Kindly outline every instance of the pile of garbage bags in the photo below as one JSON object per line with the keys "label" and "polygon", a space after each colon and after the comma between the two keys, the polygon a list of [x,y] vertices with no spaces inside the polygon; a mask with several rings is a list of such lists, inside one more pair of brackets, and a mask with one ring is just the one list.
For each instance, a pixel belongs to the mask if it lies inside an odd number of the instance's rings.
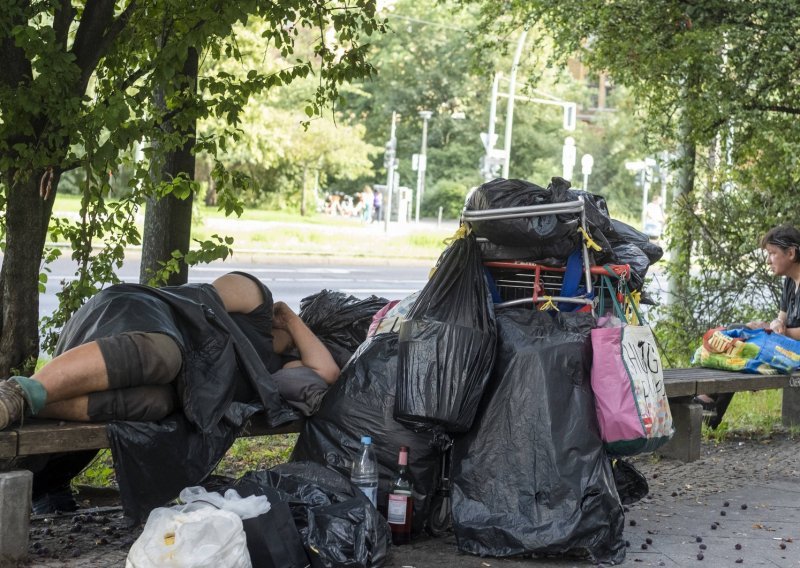
{"label": "pile of garbage bags", "polygon": [[[570,188],[568,181],[555,177],[545,189],[527,181],[498,179],[481,186],[468,195],[465,211],[483,211],[584,201],[585,225],[576,212],[497,220],[471,219],[442,254],[428,283],[416,296],[381,307],[376,300],[373,322],[359,321],[370,329],[343,368],[340,379],[327,393],[319,412],[307,420],[290,459],[294,462],[314,461],[346,477],[364,434],[372,437],[379,465],[378,509],[382,509],[396,471],[399,446],[410,447],[409,465],[414,488],[414,533],[439,531],[443,511],[450,515],[460,551],[497,557],[583,553],[595,562],[617,564],[625,560],[623,504],[634,502],[648,493],[647,482],[629,463],[608,458],[599,434],[589,377],[592,363],[590,332],[596,323],[592,312],[539,311],[526,307],[495,307],[483,261],[501,259],[526,260],[564,267],[585,240],[593,242],[592,264],[629,264],[631,289],[641,289],[649,266],[661,258],[663,251],[643,233],[611,217],[603,197]],[[336,328],[334,315],[321,319]]]}
{"label": "pile of garbage bags", "polygon": [[224,489],[224,495],[201,487],[188,487],[181,492],[179,506],[155,508],[150,514],[141,535],[129,550],[125,568],[205,568],[380,568],[388,558],[390,541],[388,524],[361,491],[351,485],[348,478],[318,464],[297,462],[247,473]]}

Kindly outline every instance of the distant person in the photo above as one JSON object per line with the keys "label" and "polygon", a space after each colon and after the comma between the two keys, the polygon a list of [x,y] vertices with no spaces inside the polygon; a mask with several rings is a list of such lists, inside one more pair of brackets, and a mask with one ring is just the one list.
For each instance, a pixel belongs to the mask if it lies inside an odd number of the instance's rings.
{"label": "distant person", "polygon": [[374,201],[374,196],[372,188],[368,185],[365,185],[361,193],[362,199],[364,206],[362,212],[362,219],[365,223],[369,223],[372,221]]}
{"label": "distant person", "polygon": [[373,221],[378,221],[379,223],[382,219],[382,208],[383,196],[381,190],[374,190],[373,209]]}
{"label": "distant person", "polygon": [[650,203],[646,206],[645,213],[644,233],[648,235],[651,239],[656,240],[662,236],[665,219],[665,215],[662,204],[661,194],[655,193]]}

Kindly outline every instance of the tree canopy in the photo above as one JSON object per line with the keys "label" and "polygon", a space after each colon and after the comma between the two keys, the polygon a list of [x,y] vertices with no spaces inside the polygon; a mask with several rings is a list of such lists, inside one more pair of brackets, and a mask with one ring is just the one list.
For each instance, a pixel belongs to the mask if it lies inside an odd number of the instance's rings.
{"label": "tree canopy", "polygon": [[684,353],[687,345],[693,345],[707,327],[774,311],[775,282],[767,274],[758,250],[759,236],[769,227],[782,222],[800,223],[794,204],[798,182],[798,129],[796,117],[800,109],[800,86],[795,73],[798,51],[797,30],[800,25],[800,4],[796,1],[768,0],[691,2],[672,0],[645,2],[626,0],[568,0],[555,3],[542,0],[481,1],[463,0],[460,4],[480,6],[482,26],[480,36],[485,46],[492,46],[494,36],[502,37],[527,26],[552,39],[557,62],[577,53],[592,68],[609,72],[615,82],[628,87],[645,113],[652,151],[673,151],[672,169],[681,174],[671,179],[678,196],[671,209],[672,277],[682,284],[670,310],[671,348]]}
{"label": "tree canopy", "polygon": [[[201,118],[223,118],[232,129],[240,124],[244,106],[252,95],[313,75],[318,82],[303,107],[307,117],[318,115],[328,102],[337,100],[341,83],[371,73],[362,39],[384,28],[376,17],[374,0],[359,0],[267,3],[250,0],[231,2],[212,1],[156,0],[144,4],[136,0],[42,1],[10,0],[0,14],[0,58],[5,64],[0,80],[0,203],[5,213],[0,224],[5,243],[0,285],[0,374],[30,370],[38,351],[38,298],[41,265],[52,208],[62,173],[75,168],[84,168],[82,223],[58,222],[54,230],[71,241],[74,258],[82,265],[81,275],[67,290],[67,312],[96,290],[98,284],[116,281],[113,269],[121,260],[123,247],[140,239],[131,219],[145,195],[187,194],[195,188],[190,178],[182,176],[155,184],[148,171],[160,154],[182,146],[189,126]],[[172,79],[182,70],[189,49],[197,50],[201,58],[240,57],[232,27],[256,15],[266,23],[261,34],[265,58],[280,57],[284,64],[266,71],[255,66],[241,76],[221,71],[200,76],[198,90]],[[241,209],[231,189],[245,184],[242,177],[227,171],[219,157],[227,151],[227,138],[200,135],[195,148],[211,155],[221,206],[232,212]],[[109,175],[126,159],[133,170],[128,198],[107,206]],[[158,88],[164,88],[164,106],[156,105],[150,96]],[[105,245],[99,254],[91,249],[102,236]],[[168,120],[173,128],[161,128]]]}

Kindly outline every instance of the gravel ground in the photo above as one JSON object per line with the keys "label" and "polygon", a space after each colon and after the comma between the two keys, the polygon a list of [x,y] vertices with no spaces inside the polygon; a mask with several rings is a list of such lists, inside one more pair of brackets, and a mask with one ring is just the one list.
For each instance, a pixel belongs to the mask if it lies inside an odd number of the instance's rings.
{"label": "gravel ground", "polygon": [[[773,483],[788,483],[793,496],[793,512],[800,506],[800,439],[784,434],[761,439],[735,439],[718,444],[704,442],[702,459],[688,464],[673,460],[642,456],[631,460],[648,479],[651,491],[648,497],[631,507],[629,514],[630,519],[673,515],[676,504],[718,506],[719,496],[738,491],[746,496],[748,486],[759,487]],[[80,497],[82,509],[75,514],[52,516],[34,516],[31,521],[29,559],[23,566],[100,568],[124,566],[128,549],[141,532],[141,527],[128,527],[112,492],[84,491]],[[421,538],[410,545],[394,549],[386,568],[479,568],[510,565],[545,567],[590,566],[589,561],[570,559],[498,559],[467,556],[457,551],[453,535],[440,538]],[[800,535],[783,538],[781,544],[800,559]],[[648,562],[648,556],[629,553],[626,564]],[[779,559],[767,566],[800,566],[797,561],[787,560],[785,565]],[[699,524],[708,529],[708,521],[698,519],[695,533],[688,527],[689,534],[699,534]],[[660,557],[652,556],[654,566],[670,566]],[[626,526],[626,538],[634,539],[634,529]],[[660,526],[661,535],[665,537],[672,527]],[[705,566],[722,566],[727,565],[706,561]],[[682,519],[690,524],[693,519]]]}

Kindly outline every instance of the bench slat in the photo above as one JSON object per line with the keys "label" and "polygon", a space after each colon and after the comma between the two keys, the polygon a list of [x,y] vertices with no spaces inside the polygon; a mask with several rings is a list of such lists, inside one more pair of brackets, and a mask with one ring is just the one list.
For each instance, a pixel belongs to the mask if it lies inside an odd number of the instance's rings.
{"label": "bench slat", "polygon": [[74,451],[107,448],[109,444],[104,423],[79,423],[73,422],[36,420],[26,423],[24,427],[17,429],[19,455],[33,455],[69,451]]}
{"label": "bench slat", "polygon": [[[105,423],[88,423],[38,419],[28,419],[24,425],[0,433],[0,460],[21,456],[85,450],[103,449],[109,447]],[[262,414],[256,414],[239,435],[244,437],[298,433],[302,430],[304,420],[293,421],[276,428],[269,428],[266,423]]]}
{"label": "bench slat", "polygon": [[794,386],[793,378],[789,375],[762,375],[727,371],[708,368],[694,367],[696,368],[664,369],[664,379],[665,389],[668,397],[693,396],[700,394],[710,394],[782,388]]}
{"label": "bench slat", "polygon": [[2,431],[0,434],[0,459],[6,459],[15,457],[17,454],[17,434],[13,431]]}

